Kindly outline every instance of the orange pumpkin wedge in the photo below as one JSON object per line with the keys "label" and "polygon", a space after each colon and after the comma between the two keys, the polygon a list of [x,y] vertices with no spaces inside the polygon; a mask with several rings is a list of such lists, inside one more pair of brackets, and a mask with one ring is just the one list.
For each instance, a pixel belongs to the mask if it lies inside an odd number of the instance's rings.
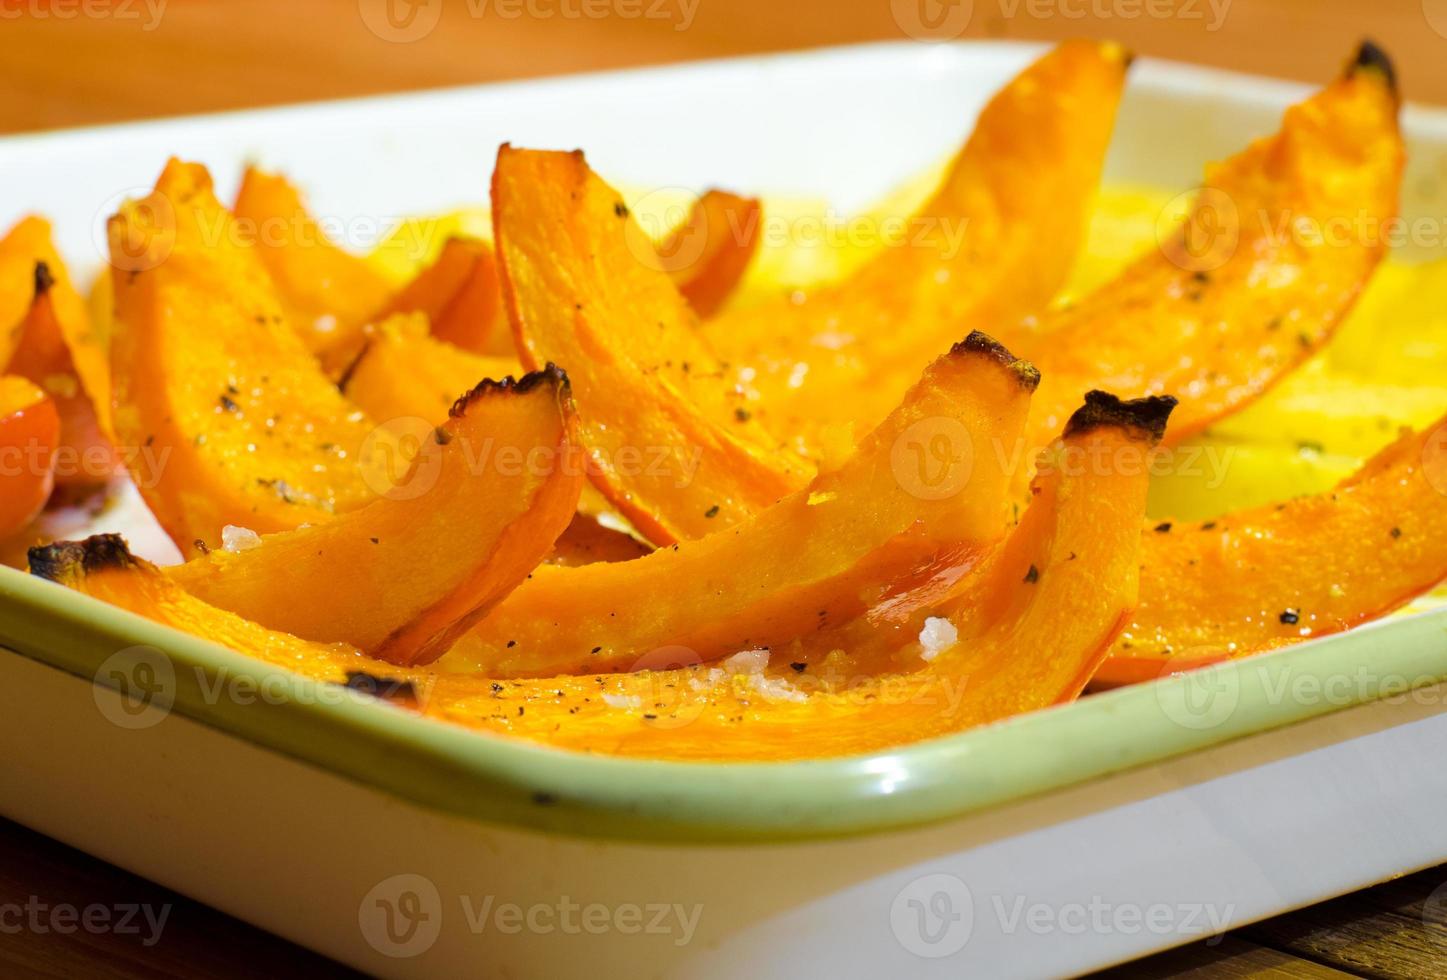
{"label": "orange pumpkin wedge", "polygon": [[282,176],[247,167],[235,203],[233,228],[240,239],[254,244],[275,285],[289,323],[312,352],[334,346],[369,322],[391,297],[392,287],[369,263],[335,244],[315,217],[307,209],[298,189]]}
{"label": "orange pumpkin wedge", "polygon": [[431,423],[439,422],[460,393],[468,390],[483,378],[501,378],[518,372],[516,358],[477,355],[430,336],[428,319],[419,313],[395,315],[367,331],[363,347],[338,383],[343,393],[371,417],[383,421],[417,417]]}
{"label": "orange pumpkin wedge", "polygon": [[427,314],[433,336],[467,351],[481,355],[509,353],[512,344],[502,307],[498,272],[492,246],[485,241],[459,236],[448,239],[434,263],[423,270],[391,300],[379,320],[390,314],[418,312]]}
{"label": "orange pumpkin wedge", "polygon": [[388,666],[346,646],[309,641],[267,628],[229,612],[207,604],[186,592],[154,565],[132,554],[120,534],[98,534],[81,541],[62,541],[29,549],[29,569],[32,574],[158,622],[312,678],[344,680],[348,669]]}
{"label": "orange pumpkin wedge", "polygon": [[862,435],[889,412],[926,363],[973,326],[995,333],[1047,305],[1066,280],[1086,231],[1130,56],[1117,45],[1070,40],[1035,62],[991,99],[937,191],[905,224],[903,234],[884,235],[889,245],[848,278],[759,306],[735,308],[703,325],[704,337],[731,367],[731,376],[756,398],[759,417],[777,433],[801,434],[803,450],[818,457],[826,426],[847,426]]}
{"label": "orange pumpkin wedge", "polygon": [[1230,514],[1202,523],[1160,522],[1144,533],[1141,605],[1095,679],[1102,684],[1131,683],[1348,629],[1392,611],[1447,578],[1447,417],[1430,430],[1404,435],[1331,492]]}
{"label": "orange pumpkin wedge", "polygon": [[[368,502],[387,487],[388,463],[395,458],[396,437],[343,398],[287,324],[270,279],[254,250],[244,245],[212,191],[210,176],[202,166],[171,160],[149,197],[125,203],[108,224],[113,266],[115,316],[111,349],[116,444],[146,450],[126,457],[134,479],[153,514],[185,555],[219,545],[222,528],[230,523],[265,534],[319,522]],[[155,465],[136,466],[135,459],[151,459]]]}
{"label": "orange pumpkin wedge", "polygon": [[[62,485],[83,486],[107,482],[122,466],[119,455],[104,434],[87,387],[76,360],[101,353],[76,334],[88,328],[83,303],[66,281],[58,277],[47,260],[37,261],[34,271],[34,300],[21,328],[22,336],[7,371],[28,378],[51,396],[60,420],[60,442],[56,449],[56,481]],[[99,372],[94,366],[86,373],[94,378]],[[65,270],[56,265],[60,277]]]}
{"label": "orange pumpkin wedge", "polygon": [[703,662],[756,646],[775,646],[865,614],[887,621],[958,579],[1006,529],[1007,457],[995,451],[997,438],[1008,445],[1016,438],[1037,378],[1032,368],[977,332],[929,367],[901,405],[839,470],[821,474],[806,487],[739,526],[628,562],[573,568],[543,567],[454,648],[452,658],[494,676],[542,676],[560,673],[628,670],[660,647],[685,647]]}
{"label": "orange pumpkin wedge", "polygon": [[740,394],[725,379],[725,369],[698,337],[695,314],[656,263],[654,245],[633,220],[620,195],[590,171],[581,153],[529,151],[503,146],[499,152],[492,185],[493,217],[505,299],[518,351],[526,367],[551,360],[570,372],[582,422],[582,438],[593,459],[592,481],[644,536],[658,545],[698,538],[741,521],[803,485],[811,474],[808,465],[780,447],[752,418]]}
{"label": "orange pumpkin wedge", "polygon": [[[65,265],[54,248],[51,226],[45,219],[34,215],[21,219],[0,241],[0,370],[17,357],[26,357],[22,349],[28,343],[39,343],[48,356],[42,359],[47,370],[57,365],[62,357],[54,342],[57,334],[67,350],[71,367],[62,373],[77,375],[104,433],[107,425],[110,397],[106,335],[93,321],[86,304],[72,284]],[[26,321],[35,315],[39,264],[45,264],[48,287],[44,291],[49,308],[44,314],[54,323],[41,329],[40,337],[30,337],[32,330]]]}
{"label": "orange pumpkin wedge", "polygon": [[0,538],[8,537],[24,529],[43,509],[54,485],[55,449],[59,440],[61,422],[53,401],[45,392],[24,377],[3,374],[0,378]]}
{"label": "orange pumpkin wedge", "polygon": [[36,262],[45,260],[53,254],[50,225],[42,218],[32,215],[21,219],[0,238],[0,371],[10,363],[24,333],[23,324],[30,311],[34,295],[34,273]]}
{"label": "orange pumpkin wedge", "polygon": [[721,309],[743,276],[759,244],[762,221],[761,202],[756,198],[744,197],[719,189],[710,189],[698,198],[682,223],[658,241],[655,248],[660,264],[698,317],[711,317]]}
{"label": "orange pumpkin wedge", "polygon": [[[1071,700],[1104,654],[1132,604],[1146,481],[1144,470],[1059,465],[1037,476],[1038,493],[1019,527],[971,572],[969,584],[927,610],[954,623],[960,642],[927,658],[917,643],[908,652],[911,667],[883,677],[825,673],[834,660],[854,660],[851,654],[831,654],[821,665],[744,655],[721,666],[657,669],[687,657],[669,648],[646,661],[655,667],[634,673],[497,680],[482,675],[397,668],[366,658],[353,648],[302,640],[208,605],[129,552],[113,534],[31,550],[32,572],[105,601],[313,678],[339,683],[368,680],[374,690],[405,692],[401,702],[427,715],[471,727],[587,752],[716,761],[771,761],[839,755],[898,746]],[[1058,443],[1056,458],[1115,458],[1121,449],[1151,444],[1169,407],[1161,400],[1088,413]],[[817,641],[836,639],[835,631],[817,636]]]}
{"label": "orange pumpkin wedge", "polygon": [[1031,435],[1037,445],[1050,438],[1087,389],[1103,388],[1128,394],[1172,393],[1182,399],[1166,441],[1175,442],[1198,433],[1213,420],[1242,408],[1318,350],[1349,311],[1382,256],[1396,212],[1403,161],[1395,78],[1384,54],[1366,44],[1339,79],[1312,98],[1287,111],[1280,131],[1211,170],[1184,224],[1115,279],[1069,308],[1040,318],[1034,337],[1011,338],[1040,366],[1044,379],[1032,410]]}
{"label": "orange pumpkin wedge", "polygon": [[[856,630],[816,636],[805,643],[816,652],[843,645],[829,656],[745,654],[715,668],[696,667],[609,676],[488,681],[469,675],[440,677],[431,691],[427,713],[559,747],[614,754],[715,761],[771,761],[872,752],[932,738],[1076,699],[1131,613],[1136,595],[1141,522],[1149,477],[1140,467],[1078,466],[1076,459],[1114,459],[1148,452],[1158,439],[1173,401],[1161,398],[1126,404],[1096,392],[1047,455],[1023,521],[950,596],[914,613],[909,641],[919,634],[921,621],[948,622],[957,640],[935,647],[906,641],[891,673],[864,671],[853,642],[881,643]],[[661,665],[682,658],[674,647],[653,658]]]}
{"label": "orange pumpkin wedge", "polygon": [[[426,317],[416,314],[395,316],[375,327],[369,327],[365,346],[341,381],[343,393],[371,416],[399,429],[419,431],[445,418],[456,392],[465,390],[479,379],[503,377],[517,372],[516,359],[473,354],[430,336]],[[622,561],[648,553],[648,548],[628,535],[600,524],[594,512],[607,506],[592,488],[585,486],[580,511],[557,541],[548,561],[555,564],[582,565],[597,561]]]}
{"label": "orange pumpkin wedge", "polygon": [[271,627],[313,640],[348,643],[378,658],[401,664],[425,664],[445,652],[453,641],[542,562],[573,516],[583,481],[581,458],[575,458],[575,423],[565,375],[552,366],[516,381],[484,381],[458,400],[449,417],[414,460],[409,474],[393,491],[365,507],[316,526],[260,537],[251,549],[214,552],[166,571],[181,587],[209,603]]}

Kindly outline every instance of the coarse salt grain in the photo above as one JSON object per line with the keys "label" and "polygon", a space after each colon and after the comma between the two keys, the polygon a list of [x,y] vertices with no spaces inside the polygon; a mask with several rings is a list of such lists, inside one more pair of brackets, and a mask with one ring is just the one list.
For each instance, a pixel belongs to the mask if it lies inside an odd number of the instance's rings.
{"label": "coarse salt grain", "polygon": [[758,674],[763,672],[768,665],[770,654],[769,649],[756,649],[738,652],[722,661],[722,667],[728,674]]}
{"label": "coarse salt grain", "polygon": [[930,617],[926,621],[919,635],[922,660],[931,661],[940,653],[952,647],[958,640],[958,630],[948,618]]}
{"label": "coarse salt grain", "polygon": [[635,695],[620,695],[609,693],[602,693],[601,698],[610,707],[622,709],[636,709],[642,706],[642,697]]}
{"label": "coarse salt grain", "polygon": [[246,551],[259,547],[262,543],[261,538],[256,532],[247,528],[228,524],[222,530],[222,544],[225,551],[235,553]]}
{"label": "coarse salt grain", "polygon": [[769,678],[761,674],[750,675],[750,686],[767,700],[772,701],[780,701],[803,702],[807,701],[807,694],[790,684],[786,679],[778,678]]}

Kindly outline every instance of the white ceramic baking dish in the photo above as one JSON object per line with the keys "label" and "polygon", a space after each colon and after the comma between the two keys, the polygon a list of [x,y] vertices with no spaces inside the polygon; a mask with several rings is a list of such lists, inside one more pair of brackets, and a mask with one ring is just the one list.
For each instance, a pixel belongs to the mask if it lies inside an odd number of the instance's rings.
{"label": "white ceramic baking dish", "polygon": [[[1439,762],[1446,732],[1447,618],[1439,612],[1401,618],[1264,657],[1110,694],[947,739],[865,758],[774,765],[700,766],[580,757],[470,734],[357,697],[334,698],[274,670],[19,574],[0,570],[0,813],[366,971],[395,976],[1042,976],[1080,972],[1169,947],[1447,859],[1447,772]],[[206,161],[226,189],[249,158],[286,171],[310,189],[314,206],[361,236],[399,217],[482,201],[497,144],[586,148],[596,169],[624,184],[827,195],[841,210],[856,207],[949,152],[988,96],[1039,51],[1032,45],[899,43],[0,139],[0,224],[34,209],[53,217],[64,253],[82,279],[101,262],[99,226],[121,196],[147,189],[169,154]],[[1205,163],[1268,131],[1306,87],[1148,61],[1135,66],[1108,165],[1109,179],[1189,188]],[[1447,113],[1408,109],[1412,157],[1403,204],[1407,216],[1446,214]],[[164,704],[138,705],[113,687],[154,656],[176,673]],[[139,511],[118,509],[99,525],[130,533],[142,554],[166,549]],[[258,682],[255,697],[214,696],[215,677]],[[1366,668],[1370,679],[1333,696],[1332,683]]]}

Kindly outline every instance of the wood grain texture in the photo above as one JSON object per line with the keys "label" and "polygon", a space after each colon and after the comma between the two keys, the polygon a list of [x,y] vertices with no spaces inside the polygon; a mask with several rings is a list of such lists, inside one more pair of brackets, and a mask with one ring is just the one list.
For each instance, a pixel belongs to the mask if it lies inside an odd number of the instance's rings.
{"label": "wood grain texture", "polygon": [[[136,980],[146,977],[181,978],[266,977],[275,979],[352,977],[356,974],[312,953],[8,821],[0,820],[0,977],[86,977]],[[107,925],[97,927],[104,915]]]}
{"label": "wood grain texture", "polygon": [[[907,40],[920,17],[949,11],[935,0],[396,0],[0,0],[0,77],[7,97],[0,104],[0,133],[175,114],[875,40]],[[1140,53],[1302,80],[1322,80],[1368,34],[1397,59],[1409,98],[1447,104],[1447,2],[1404,0],[1365,4],[1350,0],[1052,0],[945,0],[971,11],[965,37],[1054,39],[1078,35],[1117,38]],[[435,27],[415,41],[390,41],[370,28],[390,2],[402,16],[415,1],[421,18],[435,17]],[[111,9],[108,15],[57,17],[61,9],[91,9]]]}
{"label": "wood grain texture", "polygon": [[1354,975],[1282,951],[1253,943],[1234,935],[1227,935],[1214,942],[1197,943],[1097,974],[1099,980],[1159,980],[1166,977],[1211,980],[1342,980]]}
{"label": "wood grain texture", "polygon": [[[0,0],[0,132],[15,132],[347,96],[878,40],[906,40],[919,14],[945,16],[952,10],[932,0],[615,0],[585,9],[582,0],[418,0],[419,16],[437,15],[435,28],[406,44],[371,29],[387,0],[123,0],[83,7],[80,0]],[[1076,35],[1117,38],[1142,54],[1309,81],[1326,78],[1363,36],[1371,36],[1394,55],[1409,99],[1447,105],[1447,0],[1167,0],[1168,16],[1147,16],[1140,0],[953,0],[971,13],[965,37],[1056,39]],[[15,825],[0,821],[0,905],[38,900],[75,905],[137,903],[172,906],[161,943],[148,947],[122,934],[0,932],[0,976],[161,976],[348,976],[343,968]],[[1195,944],[1109,972],[1112,977],[1447,977],[1447,870],[1445,866],[1242,930],[1213,945]]]}

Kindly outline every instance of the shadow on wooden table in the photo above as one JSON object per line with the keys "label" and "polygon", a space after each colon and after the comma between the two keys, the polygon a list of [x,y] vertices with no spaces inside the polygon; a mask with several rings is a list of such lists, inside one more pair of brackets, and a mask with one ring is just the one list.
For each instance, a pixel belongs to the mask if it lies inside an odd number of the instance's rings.
{"label": "shadow on wooden table", "polygon": [[[201,978],[264,977],[272,980],[358,976],[348,969],[233,918],[11,822],[0,820],[0,977]],[[45,882],[46,894],[36,894],[36,882]]]}

